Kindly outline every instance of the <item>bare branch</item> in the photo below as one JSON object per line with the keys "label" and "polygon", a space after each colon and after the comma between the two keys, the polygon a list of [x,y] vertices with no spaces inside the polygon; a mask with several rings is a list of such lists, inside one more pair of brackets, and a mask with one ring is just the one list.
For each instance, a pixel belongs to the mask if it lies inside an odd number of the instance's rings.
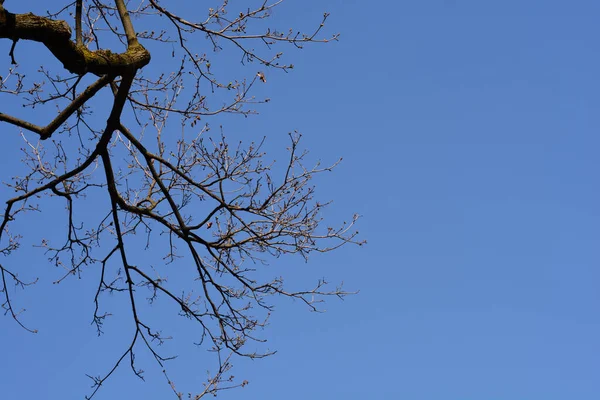
{"label": "bare branch", "polygon": [[[255,98],[255,88],[267,82],[266,69],[289,71],[294,65],[283,62],[283,53],[276,46],[302,48],[305,44],[337,40],[337,34],[321,37],[328,14],[307,34],[266,27],[268,19],[283,0],[261,0],[238,11],[225,0],[210,8],[204,18],[180,10],[175,2],[152,0],[138,2],[91,0],[75,0],[44,16],[11,13],[0,6],[0,38],[13,41],[7,62],[16,62],[15,46],[24,40],[42,43],[65,69],[43,66],[33,80],[14,65],[5,77],[0,77],[0,95],[11,99],[0,103],[3,112],[10,104],[53,111],[55,117],[45,128],[34,123],[34,111],[26,119],[0,112],[0,122],[40,135],[33,140],[23,131],[22,166],[25,171],[5,183],[15,194],[7,200],[0,222],[0,253],[5,257],[21,248],[23,240],[14,221],[25,213],[41,213],[49,197],[64,204],[64,228],[35,244],[60,271],[51,281],[58,286],[71,277],[87,278],[86,270],[96,271],[91,321],[100,336],[112,311],[105,308],[104,295],[112,293],[130,313],[131,326],[118,356],[101,375],[88,375],[94,383],[88,398],[93,398],[119,367],[128,363],[134,375],[144,380],[143,372],[135,363],[137,352],[144,351],[153,357],[176,397],[184,398],[167,372],[167,361],[174,357],[160,353],[158,347],[172,337],[160,331],[147,306],[157,300],[172,305],[180,317],[191,320],[199,333],[197,344],[215,355],[215,368],[198,394],[187,394],[193,400],[248,384],[228,376],[234,357],[263,358],[275,353],[266,346],[262,332],[279,298],[298,300],[311,311],[322,311],[321,304],[327,296],[342,298],[353,293],[319,278],[313,286],[297,288],[277,271],[263,267],[293,253],[306,260],[312,252],[328,252],[347,244],[363,244],[354,228],[358,214],[338,226],[326,225],[321,216],[329,203],[317,200],[313,177],[333,170],[338,164],[308,163],[307,152],[300,149],[300,135],[292,132],[285,163],[280,168],[264,154],[265,139],[244,143],[229,140],[222,131],[214,135],[205,119],[220,114],[254,115],[256,105],[270,102],[268,98]],[[22,280],[8,262],[0,263],[2,307],[24,330],[35,332],[24,324],[7,285],[23,288],[34,283]],[[260,68],[247,68],[241,77],[223,77],[214,54],[228,47],[240,55],[242,67],[256,61]],[[82,211],[86,197],[103,198],[93,210]],[[143,44],[157,54],[161,62],[142,71],[150,62],[150,52]],[[170,264],[177,265],[178,279],[169,280]],[[139,250],[150,252],[156,260],[148,263]],[[109,84],[113,95],[105,98],[100,90]],[[181,135],[174,135],[174,125],[181,129]],[[81,81],[90,86],[80,91]],[[92,84],[88,74],[97,76]]]}

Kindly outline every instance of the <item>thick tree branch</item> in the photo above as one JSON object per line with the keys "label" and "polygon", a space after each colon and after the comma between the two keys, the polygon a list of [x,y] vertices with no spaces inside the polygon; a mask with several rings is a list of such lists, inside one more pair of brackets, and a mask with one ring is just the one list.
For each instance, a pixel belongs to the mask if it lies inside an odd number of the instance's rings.
{"label": "thick tree branch", "polygon": [[83,46],[82,29],[82,6],[83,0],[76,0],[76,11],[75,15],[76,35],[76,45],[79,46]]}
{"label": "thick tree branch", "polygon": [[128,44],[128,48],[134,47],[139,45],[136,35],[135,31],[131,22],[130,16],[125,4],[124,0],[115,0],[116,4],[120,17],[127,39]]}
{"label": "thick tree branch", "polygon": [[122,75],[139,69],[150,63],[150,54],[140,43],[134,43],[123,53],[114,53],[109,50],[90,51],[84,46],[71,42],[71,29],[66,21],[59,21],[30,14],[13,14],[5,10],[0,10],[0,38],[29,40],[43,43],[69,72],[81,75],[89,72],[98,75]]}

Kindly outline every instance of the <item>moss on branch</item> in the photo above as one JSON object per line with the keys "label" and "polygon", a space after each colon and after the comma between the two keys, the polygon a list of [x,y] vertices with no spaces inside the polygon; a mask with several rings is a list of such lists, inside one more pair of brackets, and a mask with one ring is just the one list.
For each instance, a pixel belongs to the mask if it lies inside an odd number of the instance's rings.
{"label": "moss on branch", "polygon": [[91,51],[82,45],[76,45],[71,39],[72,31],[67,22],[38,16],[31,13],[23,14],[14,14],[0,8],[0,37],[13,40],[29,40],[43,43],[69,72],[76,74],[92,73],[98,75],[122,75],[136,70],[148,64],[150,60],[150,53],[139,43],[134,43],[123,53],[114,53],[109,50]]}

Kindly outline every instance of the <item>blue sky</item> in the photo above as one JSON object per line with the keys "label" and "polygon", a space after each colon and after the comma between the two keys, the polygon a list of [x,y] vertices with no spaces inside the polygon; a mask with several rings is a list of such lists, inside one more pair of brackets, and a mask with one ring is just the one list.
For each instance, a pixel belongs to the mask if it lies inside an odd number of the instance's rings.
{"label": "blue sky", "polygon": [[[367,247],[347,247],[329,254],[312,256],[308,264],[292,257],[271,268],[284,270],[291,282],[311,282],[323,276],[361,292],[343,301],[329,300],[325,314],[310,313],[297,303],[280,302],[265,336],[278,354],[261,361],[235,360],[234,376],[251,381],[247,387],[219,395],[224,399],[413,399],[433,400],[600,399],[600,282],[599,93],[598,1],[399,1],[365,2],[343,0],[287,1],[273,17],[283,26],[316,23],[324,10],[332,13],[327,32],[341,32],[340,42],[285,52],[296,67],[290,74],[269,72],[258,93],[272,98],[257,117],[223,119],[224,128],[256,139],[266,135],[274,155],[286,142],[289,130],[301,131],[312,158],[331,162],[344,157],[339,169],[316,180],[321,198],[335,200],[323,217],[339,222],[358,212],[363,216],[358,227]],[[27,321],[41,330],[36,336],[25,333],[8,317],[0,319],[3,372],[0,376],[1,398],[81,398],[90,384],[84,373],[101,374],[124,344],[116,325],[128,315],[116,315],[115,330],[98,339],[89,323],[93,305],[89,290],[94,280],[74,279],[59,286],[43,283],[18,297],[27,309]],[[146,354],[138,355],[149,379],[142,384],[124,367],[97,397],[167,399],[171,392]],[[183,345],[171,373],[185,392],[195,389],[212,365],[210,354]],[[21,265],[43,277],[48,273],[42,257],[22,248]],[[1,153],[7,168],[17,162],[18,134],[12,133]],[[31,222],[40,231],[56,217],[47,215]],[[8,43],[2,43],[3,65],[9,64]],[[27,4],[9,6],[10,11],[27,12]],[[158,56],[148,68],[161,68]],[[186,326],[175,325],[182,337]]]}

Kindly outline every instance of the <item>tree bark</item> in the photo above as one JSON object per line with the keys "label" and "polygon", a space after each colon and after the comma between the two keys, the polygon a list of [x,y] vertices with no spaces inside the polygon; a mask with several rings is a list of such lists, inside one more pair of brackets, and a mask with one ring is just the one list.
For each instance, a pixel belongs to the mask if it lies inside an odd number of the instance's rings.
{"label": "tree bark", "polygon": [[140,44],[136,41],[123,53],[114,53],[109,50],[103,50],[91,51],[84,46],[75,44],[71,39],[72,32],[70,27],[66,21],[54,20],[29,13],[25,14],[14,14],[0,8],[0,38],[8,38],[14,41],[21,40],[29,40],[43,43],[69,72],[80,75],[87,73],[92,73],[100,76],[108,74],[117,76],[132,72],[150,63],[150,53]]}

